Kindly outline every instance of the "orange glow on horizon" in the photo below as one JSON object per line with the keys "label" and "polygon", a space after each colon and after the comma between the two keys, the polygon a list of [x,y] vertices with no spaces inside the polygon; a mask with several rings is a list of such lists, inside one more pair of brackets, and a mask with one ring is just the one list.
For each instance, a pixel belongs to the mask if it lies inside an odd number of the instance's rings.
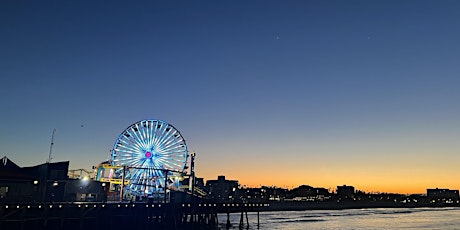
{"label": "orange glow on horizon", "polygon": [[[233,177],[226,176],[226,180],[238,180],[241,186],[250,187],[273,186],[283,188],[292,189],[298,187],[302,185],[308,185],[314,187],[320,187],[329,189],[331,192],[336,190],[337,186],[345,185],[354,186],[356,190],[359,190],[368,193],[386,193],[409,194],[426,194],[427,189],[434,188],[439,188],[458,189],[458,185],[454,184],[440,184],[431,186],[422,184],[406,184],[394,183],[393,185],[389,184],[374,183],[360,182],[359,181],[346,183],[341,183],[327,184],[313,181],[304,183],[295,181],[289,182],[278,183],[274,181],[255,180],[255,179],[250,177],[245,179]],[[208,179],[216,179],[218,175]]]}
{"label": "orange glow on horizon", "polygon": [[460,175],[457,164],[460,155],[454,155],[448,160],[440,157],[434,152],[420,152],[413,151],[399,153],[366,155],[342,152],[342,155],[321,153],[308,153],[291,156],[283,154],[270,155],[269,158],[255,152],[245,155],[227,154],[228,158],[220,158],[209,155],[199,159],[197,175],[207,180],[216,179],[218,175],[224,175],[229,180],[238,180],[240,185],[249,187],[272,186],[291,189],[303,185],[308,185],[314,187],[320,187],[335,191],[338,186],[345,185],[354,186],[356,190],[372,193],[425,194],[427,189],[440,188],[459,190],[460,186],[458,182]]}
{"label": "orange glow on horizon", "polygon": [[[216,179],[220,175],[225,175],[227,180],[238,180],[241,186],[249,187],[273,186],[291,189],[303,185],[326,188],[334,192],[338,186],[345,185],[354,186],[356,190],[363,191],[369,193],[387,193],[410,194],[426,194],[426,190],[430,188],[436,188],[459,189],[460,186],[450,177],[443,177],[443,175],[433,174],[420,174],[406,173],[398,172],[403,176],[396,176],[391,173],[377,173],[373,174],[355,173],[343,174],[339,175],[331,174],[313,173],[309,175],[289,172],[265,174],[262,172],[245,172],[242,170],[237,172],[216,174],[211,172],[198,175],[206,180]],[[458,173],[452,177],[459,177]]]}

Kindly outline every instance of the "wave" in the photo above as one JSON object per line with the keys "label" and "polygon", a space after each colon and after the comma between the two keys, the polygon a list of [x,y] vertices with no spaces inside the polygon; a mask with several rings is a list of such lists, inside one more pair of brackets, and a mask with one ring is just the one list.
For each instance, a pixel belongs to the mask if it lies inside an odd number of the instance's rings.
{"label": "wave", "polygon": [[417,213],[429,212],[434,211],[447,211],[452,209],[450,209],[417,208],[381,208],[377,209],[356,209],[342,210],[320,211],[310,211],[312,210],[305,211],[287,212],[271,213],[268,215],[264,215],[266,220],[272,223],[276,223],[280,224],[284,223],[317,222],[321,222],[338,221],[343,218],[371,218],[369,219],[375,218],[383,220],[384,219],[392,219],[404,217],[411,218],[412,215],[417,215]]}
{"label": "wave", "polygon": [[276,220],[281,220],[292,219],[288,217],[273,217],[269,219]]}
{"label": "wave", "polygon": [[314,214],[310,215],[305,215],[299,216],[302,218],[315,218],[328,216],[330,215],[320,214]]}
{"label": "wave", "polygon": [[303,222],[316,222],[327,221],[323,219],[297,219],[295,220],[287,220],[282,222],[286,223]]}
{"label": "wave", "polygon": [[408,214],[421,212],[432,211],[441,211],[452,210],[452,207],[451,209],[429,208],[412,208],[408,209],[392,208],[384,208],[380,209],[360,209],[340,211],[336,212],[332,211],[327,213],[316,213],[309,215],[303,215],[303,217],[323,217],[327,216],[336,217],[356,216],[379,215],[385,215],[404,214]]}
{"label": "wave", "polygon": [[[409,214],[415,212],[419,212],[416,210],[407,210],[393,209],[395,210],[387,209],[355,209],[357,210],[335,211],[319,213],[313,213],[299,216],[302,218],[312,218],[333,217],[339,217],[358,216],[379,215],[405,214]],[[422,211],[424,210],[420,210],[418,211]]]}

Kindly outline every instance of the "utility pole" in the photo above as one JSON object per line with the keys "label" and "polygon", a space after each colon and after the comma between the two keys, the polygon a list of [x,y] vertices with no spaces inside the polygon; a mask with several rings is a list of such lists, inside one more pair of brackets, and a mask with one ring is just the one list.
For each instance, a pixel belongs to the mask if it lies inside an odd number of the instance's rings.
{"label": "utility pole", "polygon": [[191,162],[190,167],[191,171],[190,175],[191,173],[189,188],[191,189],[192,201],[193,201],[194,197],[193,199],[194,194],[195,184],[195,180],[194,163],[196,153],[194,152],[192,152],[191,155]]}
{"label": "utility pole", "polygon": [[195,175],[194,168],[195,152],[192,152],[191,154],[190,171],[189,188],[191,189],[191,193],[192,211],[191,219],[192,223],[194,221],[195,211],[195,205],[194,207],[195,201],[194,193],[195,187]]}
{"label": "utility pole", "polygon": [[169,170],[165,169],[163,171],[165,177],[164,184],[164,201],[165,205],[167,202],[167,196],[166,198],[167,192],[167,182],[168,178]]}

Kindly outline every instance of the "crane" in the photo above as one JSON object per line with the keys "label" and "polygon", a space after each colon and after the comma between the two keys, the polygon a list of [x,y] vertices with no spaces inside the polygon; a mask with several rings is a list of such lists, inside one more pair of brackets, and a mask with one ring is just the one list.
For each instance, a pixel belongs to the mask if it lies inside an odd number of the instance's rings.
{"label": "crane", "polygon": [[51,163],[52,155],[52,150],[54,143],[54,137],[56,130],[54,127],[52,134],[50,147],[49,156],[47,163]]}

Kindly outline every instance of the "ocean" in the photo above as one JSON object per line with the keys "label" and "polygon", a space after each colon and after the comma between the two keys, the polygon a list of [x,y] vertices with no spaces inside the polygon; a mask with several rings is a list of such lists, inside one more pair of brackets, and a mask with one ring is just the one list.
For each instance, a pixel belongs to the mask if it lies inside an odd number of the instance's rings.
{"label": "ocean", "polygon": [[[257,228],[257,213],[248,213],[249,229],[277,229],[288,230],[321,229],[400,229],[460,229],[460,208],[379,208],[375,209],[359,209],[337,210],[319,210],[297,211],[261,212],[259,216],[260,226]],[[239,229],[241,213],[231,213],[230,218],[232,226],[230,229]],[[225,224],[227,219],[227,214],[218,214],[220,229],[227,229]],[[246,225],[246,216],[243,217],[244,222]],[[245,224],[244,229],[247,229]]]}

